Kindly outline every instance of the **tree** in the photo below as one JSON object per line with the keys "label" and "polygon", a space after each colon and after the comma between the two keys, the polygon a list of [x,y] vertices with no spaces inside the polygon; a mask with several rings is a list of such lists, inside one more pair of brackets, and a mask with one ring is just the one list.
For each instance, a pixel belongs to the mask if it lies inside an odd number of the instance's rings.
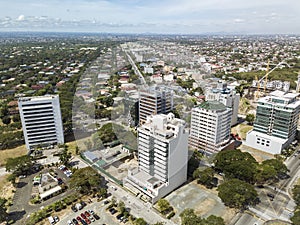
{"label": "tree", "polygon": [[300,205],[300,185],[295,185],[293,188],[292,192],[293,194],[293,199],[294,199],[296,204],[299,205]]}
{"label": "tree", "polygon": [[288,172],[288,170],[286,166],[283,162],[282,160],[278,159],[269,159],[264,161],[263,160],[262,165],[267,165],[271,167],[276,171],[277,175],[282,174]]}
{"label": "tree", "polygon": [[248,124],[252,125],[254,121],[255,117],[254,114],[247,114],[245,120],[246,120]]}
{"label": "tree", "polygon": [[259,164],[257,173],[255,175],[255,180],[257,184],[263,184],[268,181],[273,180],[275,178],[276,178],[277,173],[275,169],[272,166],[268,165],[260,165]]}
{"label": "tree", "polygon": [[11,182],[14,187],[16,183],[16,178],[17,178],[16,174],[13,173],[11,174],[7,177],[7,181]]}
{"label": "tree", "polygon": [[10,124],[11,120],[12,119],[8,116],[6,116],[2,118],[2,122],[7,125]]}
{"label": "tree", "polygon": [[163,222],[156,222],[156,223],[152,225],[165,225],[165,223]]}
{"label": "tree", "polygon": [[179,215],[181,219],[182,225],[201,225],[203,221],[202,221],[201,217],[198,217],[195,213],[193,209],[184,209],[186,210],[182,210],[184,211]]}
{"label": "tree", "polygon": [[15,114],[14,116],[13,114],[13,121],[16,122],[20,122],[21,121],[20,116],[19,114]]}
{"label": "tree", "polygon": [[64,144],[62,152],[60,153],[59,158],[62,164],[64,165],[68,165],[70,160],[72,156],[70,152],[68,152],[68,147],[69,146],[65,145]]}
{"label": "tree", "polygon": [[257,162],[250,153],[246,152],[242,152],[239,150],[229,150],[225,151],[222,151],[217,154],[215,159],[214,161],[215,165],[215,169],[224,172],[226,177],[231,178],[237,178],[245,181],[251,183],[253,183],[255,179],[255,175],[257,171],[257,167],[258,163]]}
{"label": "tree", "polygon": [[70,187],[82,194],[90,194],[99,190],[99,188],[103,187],[103,182],[104,178],[92,168],[90,167],[85,167],[87,168],[82,168],[75,171],[70,180]]}
{"label": "tree", "polygon": [[7,213],[7,209],[6,204],[7,200],[3,198],[0,198],[0,222],[1,222],[5,221],[8,215]]}
{"label": "tree", "polygon": [[253,186],[243,181],[236,179],[232,179],[227,181],[226,181],[218,187],[218,195],[227,207],[228,206],[234,208],[241,209],[245,209],[250,205],[254,205],[258,203],[258,195],[256,191]]}
{"label": "tree", "polygon": [[300,225],[300,211],[296,211],[295,213],[294,211],[294,215],[289,219],[293,222],[293,225]]}
{"label": "tree", "polygon": [[171,209],[172,207],[169,202],[165,199],[161,198],[163,199],[159,199],[157,203],[158,207],[160,212],[165,213]]}
{"label": "tree", "polygon": [[118,208],[120,213],[123,214],[125,212],[126,208],[125,207],[125,203],[122,201],[121,200],[118,204]]}
{"label": "tree", "polygon": [[136,225],[147,225],[147,222],[142,218],[137,218],[134,222],[133,224]]}
{"label": "tree", "polygon": [[11,170],[14,174],[19,175],[23,175],[28,173],[32,167],[33,164],[30,156],[26,155],[22,156],[14,158],[8,158],[6,162],[6,171],[10,172]]}
{"label": "tree", "polygon": [[198,168],[198,169],[194,171],[193,176],[194,179],[198,179],[198,183],[205,185],[207,188],[211,188],[215,185],[213,184],[214,178],[214,170],[210,167],[203,170],[200,169],[202,168]]}
{"label": "tree", "polygon": [[100,188],[98,192],[98,196],[102,198],[105,198],[107,195],[107,189],[105,188]]}
{"label": "tree", "polygon": [[225,222],[223,218],[221,217],[219,217],[214,215],[210,215],[208,218],[204,219],[204,224],[207,225],[225,225]]}

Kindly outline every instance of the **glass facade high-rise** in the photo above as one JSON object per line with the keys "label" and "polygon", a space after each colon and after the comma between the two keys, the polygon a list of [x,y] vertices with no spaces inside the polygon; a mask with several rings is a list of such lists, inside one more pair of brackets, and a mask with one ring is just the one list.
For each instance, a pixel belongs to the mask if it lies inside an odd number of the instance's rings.
{"label": "glass facade high-rise", "polygon": [[287,93],[280,91],[274,91],[268,96],[262,98],[258,100],[256,115],[253,130],[247,134],[246,144],[252,147],[274,154],[280,154],[282,149],[289,145],[295,138],[296,134],[297,126],[300,110],[300,102],[297,98],[299,94]]}

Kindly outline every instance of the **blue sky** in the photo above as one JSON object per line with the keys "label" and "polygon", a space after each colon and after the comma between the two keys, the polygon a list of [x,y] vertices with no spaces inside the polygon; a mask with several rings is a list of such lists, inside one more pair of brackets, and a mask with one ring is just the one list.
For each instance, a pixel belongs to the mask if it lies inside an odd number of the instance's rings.
{"label": "blue sky", "polygon": [[150,0],[146,1],[138,0],[31,0],[0,0],[0,31],[74,31],[136,33],[142,33],[146,32],[155,33],[173,33],[188,34],[217,33],[221,32],[243,34],[270,34],[281,33],[300,34],[300,0],[201,0]]}

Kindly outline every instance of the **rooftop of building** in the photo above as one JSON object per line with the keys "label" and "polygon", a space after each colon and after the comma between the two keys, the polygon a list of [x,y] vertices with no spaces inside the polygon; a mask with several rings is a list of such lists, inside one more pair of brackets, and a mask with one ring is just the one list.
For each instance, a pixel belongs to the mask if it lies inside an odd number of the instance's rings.
{"label": "rooftop of building", "polygon": [[216,101],[206,101],[204,102],[203,102],[199,105],[196,107],[200,108],[213,111],[225,110],[227,109],[225,105],[223,103]]}
{"label": "rooftop of building", "polygon": [[299,96],[299,93],[287,93],[283,91],[277,90],[272,92],[271,91],[270,96],[274,97],[285,98],[290,99],[295,98]]}
{"label": "rooftop of building", "polygon": [[39,96],[25,97],[21,97],[17,100],[20,102],[38,101],[49,100],[53,99],[58,98],[58,95],[46,95],[44,96]]}
{"label": "rooftop of building", "polygon": [[297,98],[299,95],[299,93],[287,93],[283,91],[278,90],[271,92],[268,96],[260,98],[257,102],[261,104],[260,105],[265,103],[277,105],[282,105],[286,107],[292,108],[296,108],[300,106],[300,102]]}

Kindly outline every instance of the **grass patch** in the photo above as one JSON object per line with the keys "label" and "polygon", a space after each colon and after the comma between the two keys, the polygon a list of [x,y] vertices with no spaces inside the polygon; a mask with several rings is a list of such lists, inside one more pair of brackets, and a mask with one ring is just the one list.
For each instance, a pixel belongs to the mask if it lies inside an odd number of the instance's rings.
{"label": "grass patch", "polygon": [[13,149],[1,150],[0,151],[0,167],[5,166],[6,160],[6,159],[11,158],[13,158],[21,156],[27,154],[28,151],[27,150],[25,146],[26,145],[22,145],[22,146],[17,147]]}
{"label": "grass patch", "polygon": [[250,131],[253,127],[253,126],[242,124],[240,124],[239,132],[240,136],[243,140],[246,139],[246,135],[248,131]]}

